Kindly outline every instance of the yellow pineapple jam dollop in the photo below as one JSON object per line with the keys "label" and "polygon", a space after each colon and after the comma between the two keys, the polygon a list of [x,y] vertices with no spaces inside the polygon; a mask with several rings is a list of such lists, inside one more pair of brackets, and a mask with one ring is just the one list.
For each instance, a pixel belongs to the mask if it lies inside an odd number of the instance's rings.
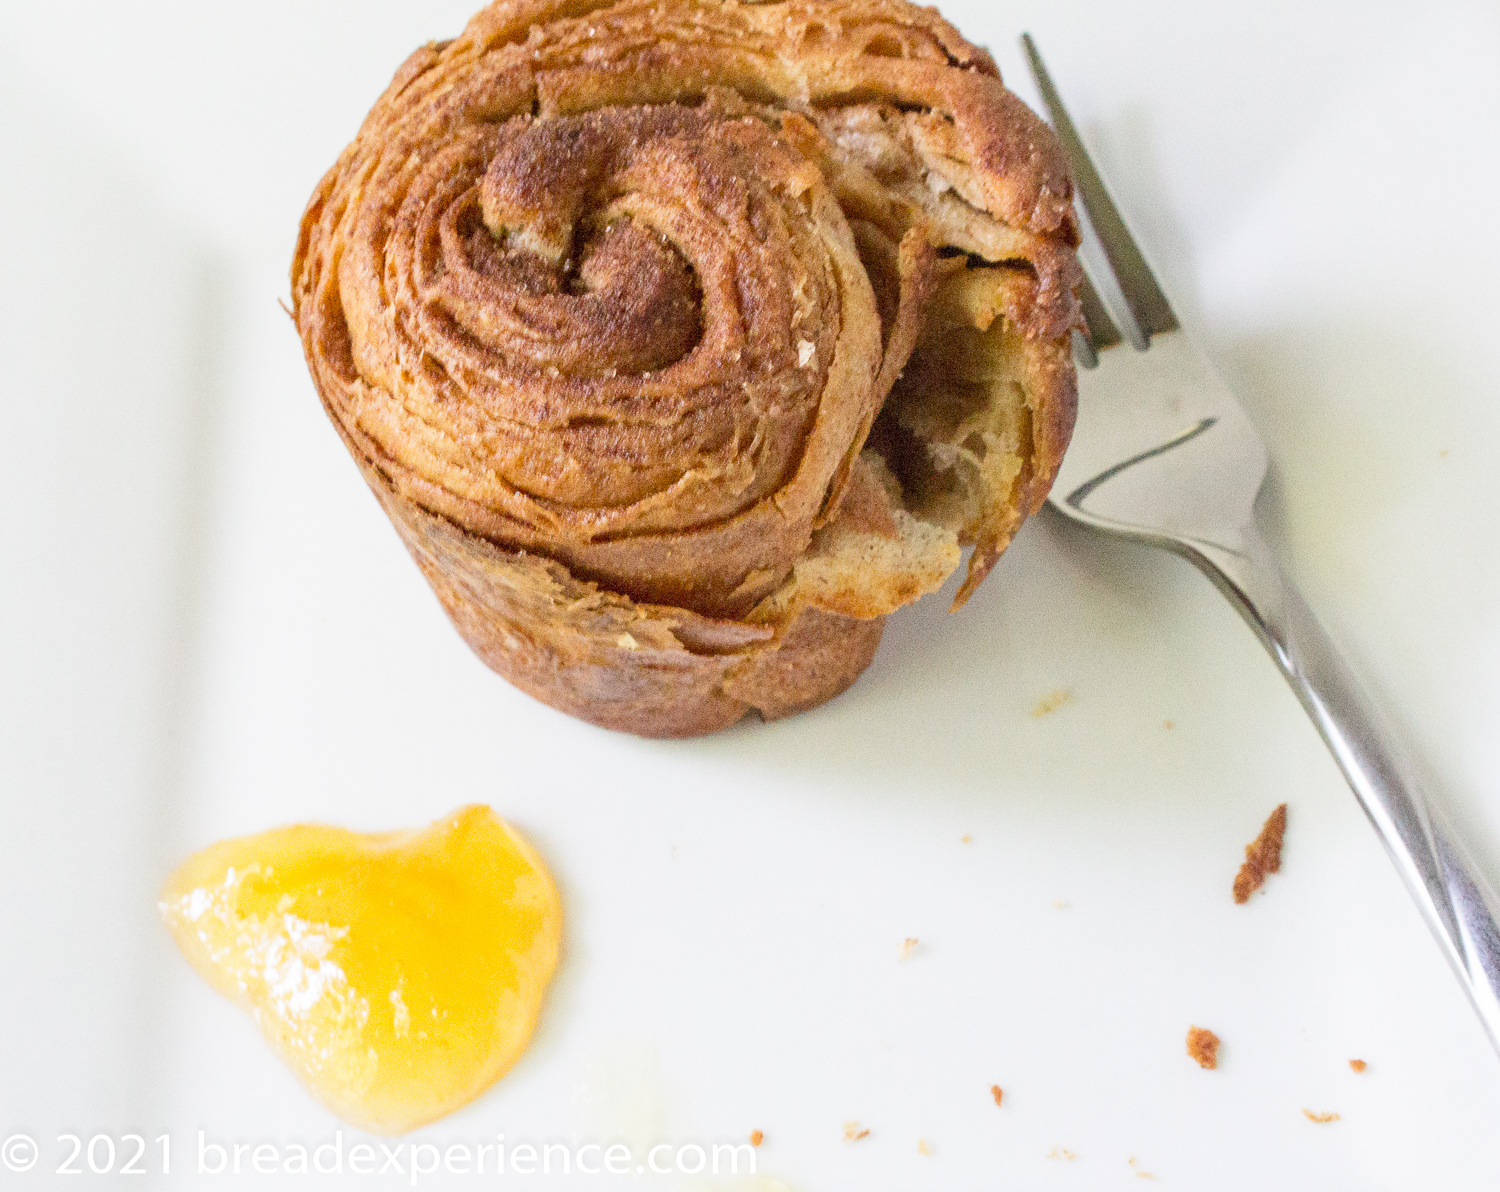
{"label": "yellow pineapple jam dollop", "polygon": [[479,1095],[511,1067],[529,1043],[560,950],[561,908],[557,888],[535,850],[487,806],[471,805],[423,829],[369,835],[324,825],[297,825],[215,844],[188,859],[166,882],[158,904],[182,951],[205,979],[252,1015],[277,1053],[330,1110],[353,1124],[381,1134],[402,1133],[450,1113]]}

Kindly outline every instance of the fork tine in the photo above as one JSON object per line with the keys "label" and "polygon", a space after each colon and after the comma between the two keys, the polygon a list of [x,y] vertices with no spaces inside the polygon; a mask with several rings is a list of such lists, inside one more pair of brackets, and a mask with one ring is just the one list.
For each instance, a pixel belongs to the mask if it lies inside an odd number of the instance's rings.
{"label": "fork tine", "polygon": [[1097,350],[1116,345],[1122,341],[1121,334],[1086,273],[1078,294],[1091,345]]}
{"label": "fork tine", "polygon": [[1136,324],[1144,336],[1176,330],[1180,325],[1091,161],[1029,33],[1023,33],[1022,40],[1033,75],[1051,116],[1052,124],[1066,154],[1087,214]]}

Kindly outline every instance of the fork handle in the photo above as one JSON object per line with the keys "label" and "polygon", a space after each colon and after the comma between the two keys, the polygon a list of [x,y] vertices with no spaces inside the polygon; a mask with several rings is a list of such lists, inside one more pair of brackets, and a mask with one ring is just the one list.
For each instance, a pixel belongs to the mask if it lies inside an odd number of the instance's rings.
{"label": "fork handle", "polygon": [[1426,797],[1366,693],[1307,604],[1282,571],[1254,526],[1241,530],[1232,548],[1196,539],[1174,544],[1222,590],[1266,646],[1326,743],[1465,988],[1496,1049],[1500,1051],[1500,904],[1437,809]]}

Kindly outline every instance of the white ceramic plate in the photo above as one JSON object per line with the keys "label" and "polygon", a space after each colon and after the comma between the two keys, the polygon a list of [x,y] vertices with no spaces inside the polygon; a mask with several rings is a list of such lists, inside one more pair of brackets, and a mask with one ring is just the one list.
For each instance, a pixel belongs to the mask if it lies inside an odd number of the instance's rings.
{"label": "white ceramic plate", "polygon": [[[759,1128],[761,1189],[1136,1187],[1142,1172],[1184,1189],[1493,1188],[1500,1065],[1313,731],[1235,614],[1186,565],[1036,519],[962,614],[938,596],[893,619],[876,663],[850,693],[811,715],[675,745],[606,734],[538,706],[486,671],[459,642],[324,421],[279,298],[302,202],[408,49],[459,28],[469,4],[283,0],[246,9],[159,2],[8,7],[0,17],[3,469],[0,897],[0,1138],[34,1137],[40,1159],[16,1187],[47,1184],[80,1137],[79,1169],[143,1137],[142,1187],[256,1185],[251,1148],[362,1142],[309,1098],[239,1013],[194,977],[155,920],[154,889],[181,856],[215,839],[308,818],[373,829],[422,824],[467,801],[487,801],[535,840],[559,877],[568,913],[564,961],[532,1050],[486,1097],[402,1144],[400,1184],[410,1185],[411,1145],[548,1144],[737,1144]],[[1500,23],[1490,5],[1267,4],[1232,13],[1198,5],[956,3],[945,9],[1030,97],[1014,37],[1029,26],[1190,325],[1224,368],[1264,432],[1277,462],[1263,520],[1311,599],[1383,696],[1490,874],[1500,878],[1500,503],[1496,239]],[[1228,898],[1241,850],[1279,801],[1291,804],[1284,869],[1248,907]],[[702,1188],[724,1181],[554,1173],[532,1183]],[[1221,1069],[1203,1073],[1183,1053],[1190,1023],[1223,1037]],[[241,1145],[241,1175],[197,1173],[200,1130],[209,1167]],[[438,1170],[420,1184],[477,1188],[483,1178]],[[1071,697],[1050,716],[1032,710],[1055,690]]]}

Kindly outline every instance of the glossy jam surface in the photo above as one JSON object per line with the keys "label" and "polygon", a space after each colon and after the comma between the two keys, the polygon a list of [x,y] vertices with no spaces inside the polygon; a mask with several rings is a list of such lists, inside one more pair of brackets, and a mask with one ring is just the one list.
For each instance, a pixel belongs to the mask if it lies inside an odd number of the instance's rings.
{"label": "glossy jam surface", "polygon": [[298,825],[213,845],[183,863],[162,889],[160,908],[185,955],[208,981],[254,1016],[275,1050],[330,1109],[353,1124],[384,1134],[406,1131],[451,1112],[480,1094],[517,1060],[530,1039],[558,954],[562,911],[555,885],[534,850],[486,806],[468,806],[421,830],[370,835],[319,825]]}

